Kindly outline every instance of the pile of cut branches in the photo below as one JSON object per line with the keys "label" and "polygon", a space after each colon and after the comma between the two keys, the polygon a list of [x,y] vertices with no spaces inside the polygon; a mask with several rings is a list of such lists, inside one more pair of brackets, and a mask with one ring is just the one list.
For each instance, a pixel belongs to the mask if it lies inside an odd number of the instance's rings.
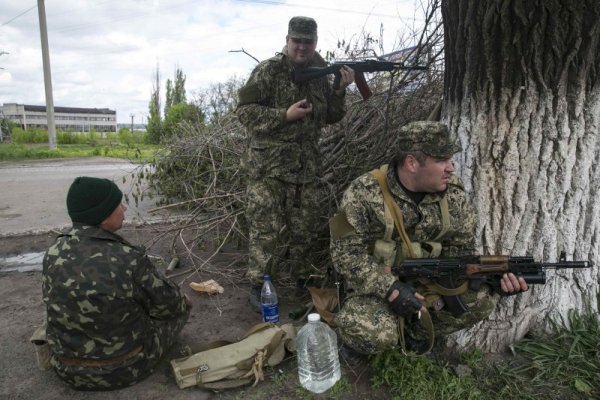
{"label": "pile of cut branches", "polygon": [[[184,249],[188,252],[187,258],[196,267],[206,268],[213,256],[227,244],[232,244],[243,253],[245,249],[246,235],[244,215],[245,201],[245,173],[240,165],[246,148],[247,140],[244,129],[234,116],[220,119],[220,124],[208,127],[188,125],[182,126],[180,135],[170,140],[156,156],[152,171],[141,172],[139,178],[145,178],[152,192],[161,194],[156,210],[175,209],[180,218],[165,229],[180,238]],[[325,130],[320,145],[324,160],[322,181],[328,190],[321,206],[324,237],[320,242],[325,253],[328,241],[326,222],[334,213],[343,192],[350,182],[361,174],[390,161],[396,146],[396,129],[411,120],[426,119],[441,96],[441,84],[435,81],[410,93],[391,96],[390,91],[378,94],[365,103],[354,93],[349,96],[349,105],[347,115],[342,122]],[[195,253],[202,251],[210,253],[209,257],[199,258]]]}
{"label": "pile of cut branches", "polygon": [[[230,248],[233,243],[240,253],[240,258],[245,258],[246,227],[244,219],[245,173],[240,166],[247,145],[247,134],[233,113],[228,113],[206,126],[181,125],[179,134],[172,138],[161,152],[157,154],[152,173],[145,173],[150,189],[162,196],[163,208],[177,209],[181,218],[167,229],[181,238],[182,245],[196,270],[208,268],[213,258],[225,247]],[[347,114],[341,122],[323,129],[320,147],[324,160],[322,175],[323,184],[328,189],[322,205],[323,237],[319,242],[324,253],[320,259],[327,263],[328,232],[327,221],[334,213],[343,192],[350,182],[360,175],[391,160],[397,144],[397,129],[409,121],[427,119],[442,97],[443,81],[440,65],[442,36],[439,22],[431,22],[421,34],[419,44],[403,55],[405,62],[429,66],[425,72],[399,70],[392,73],[373,74],[368,83],[374,95],[365,102],[352,86],[346,97]],[[350,52],[354,58],[368,52],[364,49],[376,42],[366,35],[361,46],[350,47],[340,43],[344,53]],[[207,255],[202,259],[196,255],[202,251]],[[433,19],[434,12],[427,15]]]}

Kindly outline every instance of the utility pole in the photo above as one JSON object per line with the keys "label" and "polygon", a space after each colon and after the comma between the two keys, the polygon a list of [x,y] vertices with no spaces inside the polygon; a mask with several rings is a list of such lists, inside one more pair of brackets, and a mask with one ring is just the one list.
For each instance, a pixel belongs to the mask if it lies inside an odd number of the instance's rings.
{"label": "utility pole", "polygon": [[47,30],[44,0],[37,0],[39,18],[43,63],[44,78],[45,88],[46,108],[49,142],[49,147],[52,151],[57,148],[53,98],[50,63]]}
{"label": "utility pole", "polygon": [[131,120],[131,133],[133,133],[134,125],[134,114],[132,114],[134,113],[130,114]]}

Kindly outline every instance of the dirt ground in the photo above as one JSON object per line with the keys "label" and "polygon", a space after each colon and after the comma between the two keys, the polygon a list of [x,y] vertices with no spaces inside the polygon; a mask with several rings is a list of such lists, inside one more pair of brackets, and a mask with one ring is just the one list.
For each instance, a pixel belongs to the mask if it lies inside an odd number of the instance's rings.
{"label": "dirt ground", "polygon": [[[300,387],[297,376],[296,359],[292,354],[278,367],[265,370],[265,381],[254,387],[214,393],[195,388],[180,390],[177,386],[170,368],[169,360],[181,357],[186,346],[194,349],[218,339],[236,341],[253,325],[260,322],[260,315],[252,311],[247,303],[249,287],[238,278],[205,274],[191,277],[194,282],[214,278],[225,288],[225,293],[215,296],[200,295],[190,289],[184,275],[174,278],[193,300],[193,307],[188,324],[184,327],[179,341],[149,378],[133,387],[111,392],[76,392],[59,380],[52,370],[42,371],[37,368],[34,349],[29,340],[33,330],[43,321],[44,311],[41,290],[41,271],[26,272],[0,272],[0,363],[0,399],[209,399],[213,398],[236,399],[289,399],[332,398],[362,399],[386,398],[384,393],[371,391],[368,384],[370,370],[366,362],[351,364],[341,357],[343,375],[341,388],[315,397]],[[0,257],[43,251],[54,239],[55,233],[0,238]],[[157,226],[126,227],[118,232],[134,243],[149,245],[157,235]],[[171,257],[169,250],[172,238],[165,236],[148,249],[149,254],[163,258],[167,264]],[[281,323],[290,322],[288,312],[299,305],[291,302],[280,289]],[[229,266],[234,257],[225,250],[220,258]],[[175,270],[175,274],[187,270],[186,261],[182,259],[180,268]],[[240,276],[244,268],[243,262],[239,262],[232,267],[237,268]]]}

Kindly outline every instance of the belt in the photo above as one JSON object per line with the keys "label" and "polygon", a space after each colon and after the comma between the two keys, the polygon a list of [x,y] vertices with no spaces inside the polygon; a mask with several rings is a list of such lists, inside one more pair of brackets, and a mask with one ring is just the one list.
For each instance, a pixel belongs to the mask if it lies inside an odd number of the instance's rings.
{"label": "belt", "polygon": [[67,358],[61,357],[56,358],[63,364],[69,366],[92,367],[101,367],[110,365],[125,361],[135,356],[141,352],[144,347],[140,345],[129,352],[119,356],[110,358],[98,359]]}

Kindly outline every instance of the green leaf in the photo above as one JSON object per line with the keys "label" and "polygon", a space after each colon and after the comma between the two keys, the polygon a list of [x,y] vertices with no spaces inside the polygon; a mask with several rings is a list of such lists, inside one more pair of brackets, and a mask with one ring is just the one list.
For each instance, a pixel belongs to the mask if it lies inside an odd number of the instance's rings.
{"label": "green leaf", "polygon": [[575,387],[577,390],[578,391],[583,393],[590,394],[592,389],[593,388],[584,381],[580,379],[575,379]]}

